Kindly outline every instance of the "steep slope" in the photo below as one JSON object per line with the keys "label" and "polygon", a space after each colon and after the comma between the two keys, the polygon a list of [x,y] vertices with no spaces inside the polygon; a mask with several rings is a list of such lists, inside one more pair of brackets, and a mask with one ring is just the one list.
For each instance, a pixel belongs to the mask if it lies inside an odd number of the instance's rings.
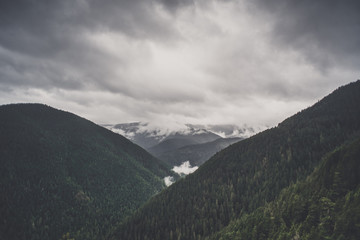
{"label": "steep slope", "polygon": [[257,209],[250,214],[247,214],[230,224],[220,232],[211,237],[211,239],[220,239],[224,240],[239,239],[300,239],[308,240],[325,239],[360,239],[360,137],[354,141],[343,145],[332,152],[322,160],[319,167],[304,181],[292,185],[282,191],[280,195],[275,201]]}
{"label": "steep slope", "polygon": [[78,239],[99,239],[105,236],[110,227],[130,214],[145,201],[165,187],[162,178],[169,174],[168,167],[139,147],[123,137],[73,114],[37,104],[16,104],[0,106],[0,217],[0,239],[57,239],[74,237]]}
{"label": "steep slope", "polygon": [[132,217],[118,228],[111,238],[115,239],[203,239],[213,234],[229,224],[229,222],[253,211],[276,198],[282,189],[287,187],[292,183],[303,180],[319,165],[322,157],[358,134],[360,129],[360,80],[340,88],[311,107],[287,119],[275,128],[267,130],[250,138],[234,144],[217,154],[204,164],[194,173],[179,181],[152,199]]}
{"label": "steep slope", "polygon": [[170,151],[189,145],[199,144],[213,141],[217,139],[222,138],[221,137],[213,133],[203,129],[196,129],[190,128],[189,131],[183,132],[175,132],[175,133],[168,136],[162,141],[158,144],[152,147],[147,149],[147,150],[155,156],[159,156],[164,153]]}
{"label": "steep slope", "polygon": [[241,138],[220,138],[213,141],[200,144],[189,145],[169,151],[157,156],[160,159],[169,164],[173,166],[181,164],[186,161],[189,161],[192,166],[200,166],[216,153],[227,147],[232,144],[242,140]]}

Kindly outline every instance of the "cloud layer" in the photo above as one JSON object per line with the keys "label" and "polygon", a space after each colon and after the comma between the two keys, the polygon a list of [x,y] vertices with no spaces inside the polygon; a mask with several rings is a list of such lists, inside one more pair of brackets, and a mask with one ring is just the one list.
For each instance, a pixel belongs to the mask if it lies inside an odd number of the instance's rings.
{"label": "cloud layer", "polygon": [[76,113],[99,123],[114,123],[135,121],[154,122],[161,126],[171,123],[224,124],[273,125],[290,115],[311,104],[337,87],[359,78],[360,52],[360,4],[356,1],[319,0],[313,1],[258,0],[254,1],[157,0],[151,1],[130,0],[114,1],[78,0],[50,1],[10,0],[0,2],[0,104],[15,102],[41,102]]}

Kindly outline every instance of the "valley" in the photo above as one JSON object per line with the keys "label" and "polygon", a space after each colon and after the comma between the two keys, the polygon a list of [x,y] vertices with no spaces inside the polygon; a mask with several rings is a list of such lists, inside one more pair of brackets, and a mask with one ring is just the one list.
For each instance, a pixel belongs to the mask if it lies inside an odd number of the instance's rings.
{"label": "valley", "polygon": [[241,128],[234,125],[196,125],[188,124],[184,125],[182,129],[178,130],[171,130],[167,128],[151,128],[151,124],[138,122],[126,123],[113,125],[109,124],[104,124],[103,126],[114,132],[122,135],[145,149],[154,156],[172,166],[177,167],[189,162],[191,166],[197,167],[201,165],[213,155],[232,144],[244,139],[256,133],[253,128],[245,126]]}
{"label": "valley", "polygon": [[[360,236],[359,225],[360,213],[358,205],[359,175],[358,141],[360,136],[360,109],[358,105],[360,101],[360,80],[345,86],[341,87],[314,105],[281,122],[277,127],[269,129],[237,143],[217,153],[192,174],[178,181],[149,201],[115,231],[109,239],[340,239],[356,239]],[[349,212],[354,214],[347,220]]]}
{"label": "valley", "polygon": [[360,240],[360,0],[354,0],[150,0],[59,0],[0,0],[0,240]]}
{"label": "valley", "polygon": [[[186,131],[169,132],[161,135],[161,130],[139,131],[141,123],[117,125],[119,130],[116,134],[113,125],[102,127],[76,115],[41,104],[13,104],[0,106],[1,208],[0,239],[120,239],[124,240],[165,239],[353,239],[360,237],[359,178],[360,100],[360,80],[339,88],[312,106],[286,119],[277,126],[248,137],[234,137],[234,131],[218,134],[207,129],[187,126]],[[134,143],[136,141],[146,146],[147,151]],[[120,131],[134,142],[118,134]]]}

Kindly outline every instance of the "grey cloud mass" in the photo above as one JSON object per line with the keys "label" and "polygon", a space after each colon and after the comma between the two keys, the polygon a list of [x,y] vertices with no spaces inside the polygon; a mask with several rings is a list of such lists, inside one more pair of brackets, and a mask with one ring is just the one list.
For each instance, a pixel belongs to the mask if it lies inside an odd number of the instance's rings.
{"label": "grey cloud mass", "polygon": [[272,17],[274,22],[274,28],[272,33],[275,42],[279,47],[283,45],[303,51],[310,60],[315,62],[318,66],[325,68],[340,64],[348,68],[358,68],[360,61],[360,2],[356,0],[316,0],[318,1],[306,0],[299,1],[291,0],[256,0],[256,7],[263,10]]}
{"label": "grey cloud mass", "polygon": [[19,102],[40,102],[70,111],[100,123],[114,123],[134,121],[157,122],[160,126],[172,123],[274,125],[286,117],[308,106],[340,85],[359,79],[360,53],[360,4],[356,1],[320,0],[316,1],[274,0],[155,0],[151,1],[131,0],[65,0],[61,1],[3,0],[0,4],[0,104]]}

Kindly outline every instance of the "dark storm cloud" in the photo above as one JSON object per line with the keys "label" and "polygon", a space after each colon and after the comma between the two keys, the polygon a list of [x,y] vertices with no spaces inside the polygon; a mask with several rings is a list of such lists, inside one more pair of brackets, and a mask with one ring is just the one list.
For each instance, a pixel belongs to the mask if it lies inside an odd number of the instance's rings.
{"label": "dark storm cloud", "polygon": [[104,31],[120,31],[134,38],[165,38],[174,34],[169,26],[158,18],[153,12],[153,8],[152,1],[127,0],[120,1],[104,0],[102,1],[90,0],[39,1],[26,0],[8,1],[0,1],[0,45],[11,50],[30,54],[43,56],[54,54],[71,45],[74,39],[81,38],[81,33],[101,30]]}
{"label": "dark storm cloud", "polygon": [[[25,0],[7,1],[0,1],[0,84],[5,85],[37,87],[45,89],[51,88],[80,89],[89,85],[113,91],[119,90],[126,92],[126,86],[114,88],[113,84],[109,79],[117,79],[121,82],[121,74],[114,76],[113,70],[115,62],[118,69],[124,68],[129,60],[129,56],[114,57],[111,53],[107,53],[95,48],[93,43],[89,41],[88,37],[95,33],[102,33],[117,32],[131,39],[142,41],[150,40],[165,42],[176,37],[176,33],[167,22],[154,12],[161,2],[151,1],[129,0],[116,1],[108,0],[85,0],[41,1]],[[167,7],[175,7],[175,3],[167,3]]]}
{"label": "dark storm cloud", "polygon": [[318,67],[325,69],[334,65],[342,65],[349,68],[358,68],[360,61],[360,1],[356,0],[264,0],[256,0],[256,8],[260,7],[265,13],[274,19],[274,28],[272,34],[274,38],[274,43],[281,47],[290,47],[301,51],[306,54],[307,58],[316,63]]}
{"label": "dark storm cloud", "polygon": [[161,0],[162,4],[168,9],[171,10],[176,10],[180,8],[185,6],[192,5],[194,4],[195,0]]}
{"label": "dark storm cloud", "polygon": [[273,124],[292,113],[299,110],[318,97],[343,84],[357,78],[360,54],[359,45],[359,5],[355,1],[315,0],[292,1],[274,0],[111,0],[1,0],[0,5],[0,104],[14,102],[42,102],[87,116],[98,122],[136,121],[157,122],[164,125],[177,121],[184,123],[238,123],[238,121]]}

